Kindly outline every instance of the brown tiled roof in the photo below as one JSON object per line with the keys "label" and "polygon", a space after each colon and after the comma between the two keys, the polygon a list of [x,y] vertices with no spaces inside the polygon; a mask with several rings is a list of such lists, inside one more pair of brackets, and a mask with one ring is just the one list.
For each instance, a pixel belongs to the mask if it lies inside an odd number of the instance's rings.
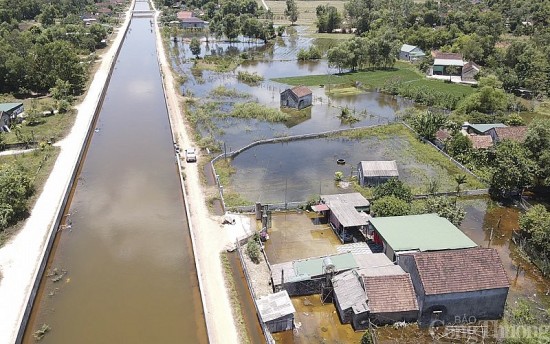
{"label": "brown tiled roof", "polygon": [[496,250],[489,248],[472,248],[470,249],[465,249],[431,252],[423,252],[407,254],[413,256],[426,295],[430,295],[465,292],[501,288],[506,288],[510,286],[506,273]]}
{"label": "brown tiled roof", "polygon": [[387,313],[419,310],[413,286],[409,274],[404,274],[400,275],[378,276],[362,276],[368,299],[368,307],[372,313]]}
{"label": "brown tiled roof", "polygon": [[470,71],[471,70],[475,70],[479,71],[481,68],[480,66],[475,63],[471,61],[470,61],[463,66],[462,71],[464,73],[466,73]]}
{"label": "brown tiled roof", "polygon": [[502,140],[507,139],[519,142],[523,142],[525,139],[527,132],[527,126],[509,126],[511,127],[495,128],[497,137],[498,137],[498,140]]}
{"label": "brown tiled roof", "polygon": [[299,98],[311,94],[312,92],[308,87],[302,86],[297,86],[291,89],[291,91]]}
{"label": "brown tiled roof", "polygon": [[474,149],[488,149],[488,148],[492,147],[493,143],[492,138],[490,135],[468,135],[468,137],[472,143]]}
{"label": "brown tiled roof", "polygon": [[437,131],[435,135],[436,139],[437,139],[440,141],[444,141],[450,138],[451,137],[451,133],[447,130],[445,129],[441,129]]}
{"label": "brown tiled roof", "polygon": [[458,53],[446,53],[437,51],[433,53],[434,58],[442,59],[455,60],[462,60],[463,58],[462,54]]}
{"label": "brown tiled roof", "polygon": [[190,11],[181,11],[177,13],[177,19],[185,19],[193,17],[193,13]]}

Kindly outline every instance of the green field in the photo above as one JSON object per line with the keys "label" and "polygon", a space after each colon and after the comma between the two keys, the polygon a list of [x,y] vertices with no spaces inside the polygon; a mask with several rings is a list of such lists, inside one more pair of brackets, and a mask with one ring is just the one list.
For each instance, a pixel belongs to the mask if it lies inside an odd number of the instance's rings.
{"label": "green field", "polygon": [[[314,28],[317,19],[316,14],[316,8],[320,5],[328,5],[336,7],[339,13],[344,14],[344,7],[345,1],[296,1],[299,12],[298,20],[295,24]],[[274,15],[273,19],[275,24],[280,25],[290,25],[289,21],[284,14],[286,7],[286,1],[265,1],[265,2]],[[262,6],[262,2],[260,0],[258,5]]]}
{"label": "green field", "polygon": [[475,89],[469,86],[448,83],[438,80],[431,80],[427,79],[422,75],[411,68],[403,67],[403,64],[397,64],[395,69],[387,70],[382,70],[364,71],[334,75],[319,75],[279,78],[273,79],[274,81],[291,85],[302,85],[309,86],[330,85],[353,84],[357,82],[361,83],[363,87],[371,89],[378,89],[383,88],[388,80],[395,78],[399,78],[403,84],[412,87],[427,87],[435,91],[447,93],[454,96],[458,96],[462,97],[475,92]]}

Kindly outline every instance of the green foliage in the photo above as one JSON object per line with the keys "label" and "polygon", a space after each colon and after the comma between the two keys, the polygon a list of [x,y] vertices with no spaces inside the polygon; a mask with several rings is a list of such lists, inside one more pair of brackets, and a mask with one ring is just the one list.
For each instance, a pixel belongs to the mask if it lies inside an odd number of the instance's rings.
{"label": "green foliage", "polygon": [[265,79],[262,76],[255,73],[251,73],[244,71],[239,71],[237,75],[237,79],[245,83],[255,85],[259,83]]}
{"label": "green foliage", "polygon": [[28,171],[21,166],[12,163],[10,164],[5,164],[0,167],[0,231],[4,230],[8,226],[23,218],[27,213],[27,201],[34,191],[34,187]]}
{"label": "green foliage", "polygon": [[445,218],[458,227],[466,215],[464,209],[456,205],[456,201],[454,201],[448,197],[430,197],[425,201],[425,206],[424,213],[437,213],[441,217]]}
{"label": "green foliage", "polygon": [[201,44],[199,40],[195,37],[193,37],[190,42],[189,47],[192,54],[196,57],[198,57],[201,53]]}
{"label": "green foliage", "polygon": [[508,97],[503,90],[489,86],[485,86],[480,88],[478,92],[472,94],[460,101],[457,110],[462,113],[468,114],[476,111],[487,114],[492,114],[504,111],[508,109],[510,102]]}
{"label": "green foliage", "polygon": [[550,257],[550,214],[543,205],[535,205],[525,213],[521,215],[519,220],[520,228],[525,237],[526,237],[529,244],[533,245],[542,257]]}
{"label": "green foliage", "polygon": [[369,331],[367,331],[362,335],[361,339],[360,344],[371,344],[373,343],[371,335]]}
{"label": "green foliage", "polygon": [[393,216],[402,216],[410,214],[411,207],[410,203],[407,202],[392,195],[379,198],[374,201],[372,205],[372,210],[376,216],[380,217]]}
{"label": "green foliage", "polygon": [[253,263],[258,264],[260,263],[260,248],[258,242],[252,238],[250,238],[246,246],[246,253]]}
{"label": "green foliage", "polygon": [[402,200],[406,202],[412,202],[412,192],[409,186],[405,185],[402,181],[396,178],[392,178],[385,182],[375,187],[374,192],[374,196],[376,199],[381,198],[387,196],[393,196]]}
{"label": "green foliage", "polygon": [[535,180],[538,185],[550,186],[550,122],[547,120],[534,120],[529,126],[524,145],[528,150],[529,157],[535,162]]}
{"label": "green foliage", "polygon": [[317,21],[316,25],[319,33],[332,33],[335,29],[339,29],[341,25],[343,20],[342,16],[338,12],[337,8],[333,6],[326,4],[317,6],[316,11]]}
{"label": "green foliage", "polygon": [[363,69],[369,67],[374,67],[375,69],[384,68],[390,68],[395,64],[396,56],[399,50],[399,42],[390,32],[379,35],[372,35],[368,37],[355,37],[341,43],[339,45],[328,50],[327,55],[328,61],[330,66],[338,68],[339,72],[346,70],[354,71]]}
{"label": "green foliage", "polygon": [[269,108],[263,105],[253,102],[248,102],[246,103],[240,103],[236,104],[232,112],[228,114],[229,117],[244,118],[253,118],[266,121],[273,122],[282,122],[286,121],[290,119],[290,115],[282,112],[276,109]]}
{"label": "green foliage", "polygon": [[359,120],[358,118],[352,115],[350,110],[348,107],[344,107],[341,111],[340,115],[338,116],[342,122],[342,123],[347,124],[358,122]]}
{"label": "green foliage", "polygon": [[432,141],[435,139],[435,135],[438,130],[446,124],[446,118],[442,114],[430,111],[426,111],[424,112],[419,112],[411,116],[408,120],[414,130],[421,136],[428,140]]}
{"label": "green foliage", "polygon": [[309,50],[303,49],[298,50],[297,59],[301,61],[322,59],[322,54],[319,48],[313,45],[308,49]]}
{"label": "green foliage", "polygon": [[297,21],[299,16],[299,12],[298,7],[295,1],[296,0],[286,0],[286,8],[284,13],[291,23],[293,24]]}
{"label": "green foliage", "polygon": [[523,189],[532,183],[535,164],[528,157],[528,151],[524,146],[516,142],[505,140],[497,145],[491,164],[493,170],[493,174],[490,183],[490,195],[495,198],[507,197],[514,193],[521,193]]}
{"label": "green foliage", "polygon": [[335,173],[334,180],[338,182],[343,180],[343,176],[344,176],[343,172],[339,171],[336,171]]}
{"label": "green foliage", "polygon": [[505,124],[509,126],[523,126],[525,123],[524,119],[519,115],[515,113],[511,113],[513,114],[508,115],[504,123]]}
{"label": "green foliage", "polygon": [[471,152],[473,148],[472,141],[466,136],[459,132],[456,132],[450,139],[445,142],[445,149],[449,154],[455,158],[460,161],[464,161]]}

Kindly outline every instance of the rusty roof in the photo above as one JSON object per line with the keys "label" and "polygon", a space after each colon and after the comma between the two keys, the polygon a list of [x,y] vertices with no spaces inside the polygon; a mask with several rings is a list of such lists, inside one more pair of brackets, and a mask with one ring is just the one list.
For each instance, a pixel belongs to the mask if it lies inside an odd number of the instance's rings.
{"label": "rusty roof", "polygon": [[185,19],[193,17],[193,13],[190,11],[179,11],[177,14],[177,19]]}
{"label": "rusty roof", "polygon": [[292,94],[293,93],[299,98],[312,94],[312,92],[308,87],[302,86],[297,86],[291,89]]}
{"label": "rusty roof", "polygon": [[446,251],[409,253],[404,255],[413,257],[417,269],[426,295],[430,295],[467,292],[503,288],[508,288],[510,285],[504,268],[497,251],[491,248],[471,248]]}
{"label": "rusty roof", "polygon": [[368,299],[368,307],[372,313],[387,313],[409,311],[418,311],[418,305],[411,279],[409,274],[403,274],[399,275],[377,276],[363,276],[363,281]]}
{"label": "rusty roof", "polygon": [[459,53],[448,53],[437,51],[436,51],[433,57],[438,59],[449,60],[461,60],[463,59],[463,55]]}
{"label": "rusty roof", "polygon": [[527,132],[527,126],[510,126],[512,127],[496,128],[495,127],[496,134],[498,138],[498,140],[502,140],[506,139],[519,142],[523,142],[525,139]]}
{"label": "rusty roof", "polygon": [[451,133],[446,129],[439,129],[436,133],[435,135],[436,139],[441,140],[439,141],[444,141],[450,138],[451,137]]}
{"label": "rusty roof", "polygon": [[476,149],[487,149],[493,146],[492,136],[488,135],[469,135],[467,136],[472,143],[473,148]]}

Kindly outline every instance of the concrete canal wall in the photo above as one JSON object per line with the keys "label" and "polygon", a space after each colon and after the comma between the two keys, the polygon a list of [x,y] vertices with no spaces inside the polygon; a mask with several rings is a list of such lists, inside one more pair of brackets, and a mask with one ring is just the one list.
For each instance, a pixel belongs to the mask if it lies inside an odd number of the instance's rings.
{"label": "concrete canal wall", "polygon": [[[17,335],[13,340],[17,343],[21,343],[26,329],[47,264],[60,225],[63,221],[66,207],[71,197],[81,164],[85,157],[90,140],[94,132],[94,125],[97,121],[115,64],[128,30],[132,15],[131,16],[136,0],[132,0],[124,21],[108,52],[103,56],[104,62],[108,64],[108,73],[103,77],[95,77],[90,85],[85,99],[81,105],[79,112],[84,112],[84,116],[88,115],[87,122],[87,129],[84,136],[80,138],[81,145],[72,165],[70,177],[64,187],[63,196],[57,207],[56,213],[47,235],[47,240],[42,252],[40,264],[35,272],[33,280],[33,285],[29,292],[24,312],[18,322],[19,328]],[[88,102],[95,104],[93,109],[88,109],[83,106]]]}

